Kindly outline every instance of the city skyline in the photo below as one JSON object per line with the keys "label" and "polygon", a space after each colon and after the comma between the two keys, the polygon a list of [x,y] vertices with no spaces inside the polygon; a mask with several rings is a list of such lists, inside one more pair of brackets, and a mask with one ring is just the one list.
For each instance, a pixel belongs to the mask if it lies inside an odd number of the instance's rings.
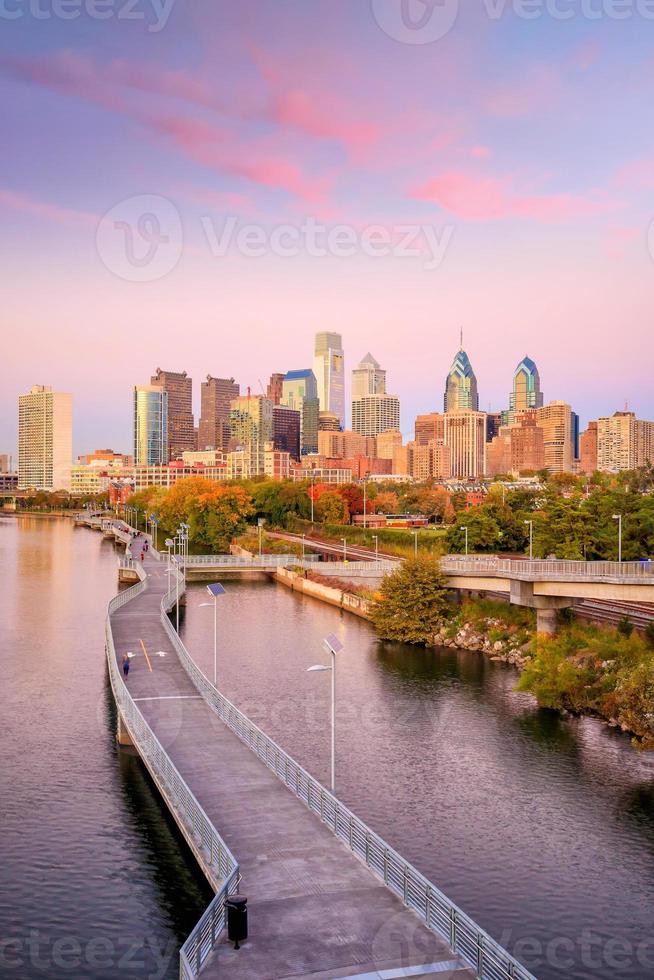
{"label": "city skyline", "polygon": [[[132,399],[135,384],[140,384],[138,379],[125,378],[123,388],[128,407],[116,398],[110,399],[113,406],[119,405],[119,414],[107,417],[103,414],[97,424],[93,424],[77,391],[71,390],[74,399],[73,456],[91,452],[100,445],[110,446],[121,452],[131,452],[133,448],[133,414]],[[428,393],[416,392],[409,387],[404,392],[394,383],[394,389],[400,400],[400,429],[407,440],[412,437],[415,419],[418,415],[443,411],[443,391],[449,368],[462,350],[454,345],[439,374],[435,376],[435,390],[430,401]],[[547,402],[565,400],[580,417],[580,431],[586,430],[588,422],[625,410],[625,406],[640,418],[654,417],[654,403],[650,414],[637,408],[641,400],[613,395],[611,390],[596,398],[597,402],[605,407],[589,414],[578,410],[578,402],[573,394],[560,391],[541,368],[541,359],[538,354],[533,360],[537,366]],[[509,410],[515,372],[525,360],[532,360],[527,354],[517,354],[511,366],[499,371],[505,378],[504,399],[500,393],[499,401],[489,404],[485,396],[487,390],[502,391],[502,386],[494,377],[492,387],[486,388],[484,382],[487,373],[474,352],[469,359],[478,383],[480,412],[500,412]],[[183,370],[193,384],[193,413],[197,427],[201,414],[201,385],[208,374],[206,361],[196,372],[189,369],[190,362],[199,359],[195,351],[185,358],[179,358],[163,370],[170,371]],[[265,393],[265,388],[272,373],[279,370],[279,364],[250,368],[243,379],[227,368],[220,377],[235,377],[243,395],[249,386],[253,395]],[[15,397],[9,411],[0,417],[0,450],[16,458],[18,449],[15,401],[24,392],[17,387]],[[351,401],[352,371],[360,365],[357,356],[348,354],[350,347],[346,334],[344,340],[346,397],[348,429],[351,425]],[[56,390],[68,390],[49,374],[45,381],[30,377],[24,391],[42,382]],[[154,367],[144,360],[144,368],[139,374],[146,380],[154,373]],[[307,363],[311,362],[314,334],[308,334]],[[390,364],[393,379],[404,375],[400,365]],[[291,363],[301,360],[295,347]],[[466,338],[465,344],[468,354],[470,346]],[[390,367],[384,357],[385,368]],[[263,393],[259,386],[263,380]]]}
{"label": "city skyline", "polygon": [[[245,1],[238,5],[177,4],[160,30],[140,21],[21,17],[4,23],[1,102],[12,138],[0,164],[0,205],[4,271],[5,383],[0,394],[0,446],[14,444],[13,405],[18,394],[39,381],[75,392],[78,409],[76,444],[83,451],[94,441],[123,442],[131,377],[147,380],[156,364],[184,367],[192,377],[235,377],[257,391],[257,379],[296,362],[300,347],[309,367],[314,332],[342,332],[350,365],[368,348],[393,372],[393,389],[402,401],[404,431],[417,413],[436,408],[443,370],[451,360],[460,324],[478,377],[482,409],[502,405],[515,361],[527,351],[536,358],[548,398],[569,398],[584,421],[623,406],[626,396],[639,416],[654,417],[654,397],[648,377],[654,264],[648,248],[652,173],[648,117],[652,88],[650,36],[641,17],[557,20],[546,14],[527,22],[508,7],[501,18],[490,18],[483,4],[460,11],[455,26],[435,43],[411,44],[388,35],[368,3]],[[159,218],[165,234],[168,204],[184,233],[178,264],[151,281],[135,281],[106,246],[103,229],[135,219],[122,205],[143,197],[168,202]],[[375,256],[361,246],[362,232],[376,225],[394,234],[400,226],[431,231],[444,251],[436,267],[426,268],[425,257]],[[302,230],[311,221],[331,229],[343,226],[358,238],[353,256],[313,255],[305,245],[290,259],[271,243],[271,234],[286,225]],[[264,254],[255,257],[235,241],[224,255],[211,249],[231,220],[237,232],[250,225],[265,237]]]}

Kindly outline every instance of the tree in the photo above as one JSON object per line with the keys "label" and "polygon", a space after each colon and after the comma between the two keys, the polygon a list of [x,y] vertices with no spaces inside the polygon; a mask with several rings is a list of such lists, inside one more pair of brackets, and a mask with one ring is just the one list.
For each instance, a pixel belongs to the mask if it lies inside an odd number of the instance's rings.
{"label": "tree", "polygon": [[393,491],[379,491],[374,500],[374,512],[380,514],[397,514],[399,511],[399,499],[397,494]]}
{"label": "tree", "polygon": [[438,561],[430,558],[420,557],[407,560],[395,571],[383,579],[379,592],[379,597],[371,604],[371,619],[378,635],[382,639],[414,644],[433,644],[436,632],[444,622],[452,616],[452,612],[446,578],[440,569]]}
{"label": "tree", "polygon": [[348,515],[363,514],[364,510],[364,498],[362,486],[352,483],[348,483],[338,487],[337,491],[345,501]]}
{"label": "tree", "polygon": [[480,506],[472,508],[458,516],[457,523],[449,529],[447,537],[448,548],[454,552],[464,552],[465,548],[466,533],[461,527],[467,527],[468,551],[488,551],[497,550],[501,541],[499,524],[487,506]]}
{"label": "tree", "polygon": [[335,491],[328,489],[321,493],[315,505],[315,515],[319,522],[330,524],[343,524],[347,522],[348,518],[347,505],[342,495]]}
{"label": "tree", "polygon": [[189,477],[177,481],[166,494],[160,508],[160,518],[162,526],[173,531],[182,522],[189,523],[191,508],[196,500],[208,492],[221,487],[219,483],[207,480],[203,477]]}
{"label": "tree", "polygon": [[254,509],[249,495],[242,486],[213,484],[208,489],[193,500],[189,508],[190,537],[194,544],[205,547],[214,552],[227,552],[232,540],[245,529],[247,517],[251,515]]}

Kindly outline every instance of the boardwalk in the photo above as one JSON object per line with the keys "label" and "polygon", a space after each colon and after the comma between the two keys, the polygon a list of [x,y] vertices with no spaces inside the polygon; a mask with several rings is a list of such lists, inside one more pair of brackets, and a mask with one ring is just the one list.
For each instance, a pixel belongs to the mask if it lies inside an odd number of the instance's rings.
{"label": "boardwalk", "polygon": [[[437,934],[430,930],[332,833],[218,717],[190,679],[163,624],[159,609],[168,584],[165,565],[148,554],[144,563],[148,588],[110,615],[117,661],[128,651],[133,654],[127,687],[138,708],[204,811],[240,864],[241,893],[248,896],[250,939],[238,952],[223,938],[204,965],[201,976],[232,978],[366,978],[438,975],[462,980],[476,975]],[[530,976],[521,972],[484,973],[488,976]]]}

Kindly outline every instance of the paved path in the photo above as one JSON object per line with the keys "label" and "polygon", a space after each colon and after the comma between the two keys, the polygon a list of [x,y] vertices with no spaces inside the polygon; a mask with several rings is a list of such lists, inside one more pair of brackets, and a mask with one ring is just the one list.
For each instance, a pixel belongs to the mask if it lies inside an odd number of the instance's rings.
{"label": "paved path", "polygon": [[387,977],[438,975],[447,978],[470,978],[475,975],[457,959],[444,941],[430,931],[337,839],[217,717],[191,683],[160,622],[160,599],[167,590],[166,567],[146,554],[147,591],[112,614],[112,627],[118,661],[128,651],[133,653],[127,685],[144,716],[239,863],[242,877],[240,892],[248,897],[250,940],[237,952],[224,941],[206,964],[202,976],[249,980],[300,977],[378,979],[382,970],[391,970]]}

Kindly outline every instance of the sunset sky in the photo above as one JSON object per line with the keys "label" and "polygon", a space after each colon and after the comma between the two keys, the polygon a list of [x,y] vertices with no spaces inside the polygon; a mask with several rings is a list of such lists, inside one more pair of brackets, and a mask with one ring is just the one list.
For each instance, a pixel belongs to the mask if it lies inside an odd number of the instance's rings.
{"label": "sunset sky", "polygon": [[[408,0],[413,28],[400,21],[402,0],[177,0],[164,12],[165,0],[136,0],[127,19],[124,0],[95,0],[107,19],[98,19],[89,0],[67,0],[75,19],[56,17],[51,0],[3,0],[0,44],[3,153],[0,157],[0,234],[3,268],[0,451],[16,452],[17,395],[37,383],[74,393],[76,453],[102,446],[131,449],[131,385],[148,381],[155,368],[189,371],[198,386],[207,373],[234,378],[257,394],[272,372],[311,366],[314,332],[327,329],[343,333],[348,373],[369,349],[388,371],[388,389],[401,397],[403,432],[410,433],[415,413],[441,409],[445,375],[458,346],[460,328],[479,382],[481,408],[506,408],[514,368],[525,353],[537,360],[546,399],[565,398],[585,421],[630,405],[641,417],[654,418],[652,375],[654,264],[647,240],[654,213],[654,22],[626,0],[617,19],[608,0],[585,0],[599,16],[582,16],[580,0],[543,4],[536,19],[525,19],[516,3],[470,2]],[[351,254],[317,254],[304,237],[306,225],[339,231]],[[278,226],[294,226],[299,243],[293,255],[279,254],[294,236]],[[410,233],[417,256],[395,254]],[[389,254],[372,255],[371,235]],[[228,247],[218,248],[225,226],[232,236]],[[571,10],[574,16],[559,20],[551,9]]]}

